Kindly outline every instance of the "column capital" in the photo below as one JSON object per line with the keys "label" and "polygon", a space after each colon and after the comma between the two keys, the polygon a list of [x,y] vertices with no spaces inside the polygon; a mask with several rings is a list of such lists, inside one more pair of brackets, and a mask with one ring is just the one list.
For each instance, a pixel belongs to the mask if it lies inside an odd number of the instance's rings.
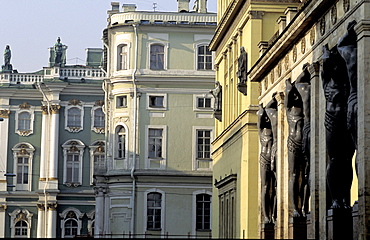
{"label": "column capital", "polygon": [[107,193],[107,187],[101,186],[96,186],[95,188],[94,186],[94,191],[95,195],[102,195]]}
{"label": "column capital", "polygon": [[0,117],[4,118],[8,118],[10,113],[10,110],[2,109],[4,110],[0,110]]}
{"label": "column capital", "polygon": [[50,108],[52,114],[59,114],[59,109],[62,107],[59,105],[51,105]]}
{"label": "column capital", "polygon": [[284,92],[277,92],[275,96],[276,101],[277,99],[278,105],[284,105],[284,102],[285,96]]}

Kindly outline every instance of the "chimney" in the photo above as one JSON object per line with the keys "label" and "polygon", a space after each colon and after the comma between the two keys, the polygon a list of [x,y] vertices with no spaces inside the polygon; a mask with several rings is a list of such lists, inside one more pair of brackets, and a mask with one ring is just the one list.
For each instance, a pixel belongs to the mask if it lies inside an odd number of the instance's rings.
{"label": "chimney", "polygon": [[111,2],[111,5],[112,9],[107,11],[108,15],[110,16],[115,13],[118,13],[119,11],[119,2]]}
{"label": "chimney", "polygon": [[193,10],[199,13],[207,13],[207,0],[195,0]]}
{"label": "chimney", "polygon": [[177,0],[178,4],[178,12],[189,12],[189,4],[190,0]]}
{"label": "chimney", "polygon": [[122,12],[132,12],[136,10],[136,4],[123,4],[122,7]]}

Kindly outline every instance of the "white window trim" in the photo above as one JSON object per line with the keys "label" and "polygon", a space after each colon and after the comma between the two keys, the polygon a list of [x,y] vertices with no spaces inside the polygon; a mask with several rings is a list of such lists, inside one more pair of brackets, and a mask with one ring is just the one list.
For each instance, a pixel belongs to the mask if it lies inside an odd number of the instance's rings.
{"label": "white window trim", "polygon": [[[106,148],[105,143],[105,141],[103,140],[97,140],[93,142],[92,143],[89,147],[90,149],[89,153],[90,151],[90,185],[94,184],[93,183],[94,167],[94,154],[95,150],[99,147],[98,143],[101,142],[103,143],[104,150],[104,152]],[[106,164],[104,161],[104,165]]]}
{"label": "white window trim", "polygon": [[78,226],[77,231],[77,235],[80,235],[80,233],[82,226],[82,218],[84,215],[85,214],[81,212],[77,209],[72,207],[70,207],[66,209],[61,213],[59,213],[59,215],[61,219],[61,227],[62,233],[61,231],[62,238],[65,238],[65,222],[74,218],[67,218],[67,216],[68,212],[73,211],[75,214],[77,218],[78,219],[73,219],[77,221]]}
{"label": "white window trim", "polygon": [[[33,134],[34,118],[34,110],[31,108],[30,110],[26,109],[20,109],[16,110],[15,117],[15,133],[21,136],[28,136],[32,134]],[[18,118],[20,113],[24,113],[22,112],[26,112],[30,114],[30,129],[25,131],[23,130],[19,130],[18,127],[19,120]]]}
{"label": "white window trim", "polygon": [[[82,170],[83,162],[83,157],[85,145],[82,141],[75,139],[71,139],[69,140],[68,140],[62,145],[63,149],[63,161],[64,159],[63,166],[63,184],[65,184],[69,187],[76,187],[80,185],[82,185],[82,178],[83,168]],[[76,146],[79,152],[79,175],[78,182],[76,183],[70,183],[66,181],[67,179],[67,155],[68,151],[72,146]],[[78,143],[77,145],[72,145],[71,142],[75,142],[74,141]]]}
{"label": "white window trim", "polygon": [[147,196],[148,194],[153,192],[162,194],[161,199],[161,234],[163,235],[165,232],[165,227],[164,229],[165,223],[164,225],[165,215],[165,207],[166,203],[165,198],[165,192],[161,190],[156,188],[151,188],[153,189],[149,189],[144,192],[144,206],[143,231],[144,232],[148,231],[147,228]]}
{"label": "white window trim", "polygon": [[102,134],[105,133],[105,127],[95,127],[95,111],[100,108],[100,110],[101,108],[104,114],[103,108],[100,106],[93,106],[91,110],[91,130],[95,132],[96,133]]}
{"label": "white window trim", "polygon": [[[145,169],[166,169],[167,161],[167,150],[166,152],[167,146],[167,126],[165,125],[146,125],[145,128]],[[148,155],[149,134],[149,129],[152,129],[150,128],[161,129],[163,130],[162,134],[162,159],[160,159],[160,167],[158,168],[151,168],[150,165],[150,161],[151,161]]]}
{"label": "white window trim", "polygon": [[[25,214],[26,219],[21,219],[23,220],[27,223],[28,229],[27,234],[27,238],[30,238],[31,227],[32,219],[33,214],[28,211],[29,210],[23,209],[17,209],[10,213],[9,212],[10,220],[11,234],[11,238],[15,238],[15,224],[19,221],[16,221],[17,215],[21,213]],[[19,236],[16,237],[19,238]]]}
{"label": "white window trim", "polygon": [[[196,111],[200,111],[204,112],[204,111],[208,112],[212,112],[214,111],[213,108],[215,99],[214,99],[213,95],[209,93],[204,93],[206,94],[194,94],[193,97],[193,110]],[[211,98],[211,107],[209,108],[198,108],[197,105],[197,99],[200,98]]]}
{"label": "white window trim", "polygon": [[[129,139],[129,134],[127,125],[121,122],[119,124],[118,122],[114,129],[113,142],[113,155],[114,157],[113,166],[115,170],[117,168],[116,164],[116,160],[124,160],[124,165],[123,169],[128,169],[129,167],[129,153],[128,149]],[[118,145],[117,147],[118,142],[117,135],[117,131],[119,127],[123,127],[125,130],[125,158],[118,158],[117,154],[118,152]]]}
{"label": "white window trim", "polygon": [[[192,145],[192,150],[193,166],[193,170],[210,171],[213,169],[213,163],[211,159],[209,165],[211,167],[207,168],[197,168],[197,143],[197,130],[211,130],[211,144],[214,139],[214,127],[210,126],[193,126],[192,140],[193,144]],[[212,143],[211,146],[211,154],[212,152]]]}
{"label": "white window trim", "polygon": [[88,227],[87,225],[88,232],[91,236],[95,236],[92,233],[92,227],[95,221],[95,210],[91,210],[88,214],[87,212],[86,214],[88,218]]}
{"label": "white window trim", "polygon": [[[29,159],[28,160],[28,184],[17,184],[17,177],[13,178],[13,185],[16,186],[15,190],[31,191],[32,181],[32,167],[33,157],[35,149],[32,145],[26,142],[22,142],[17,144],[12,148],[13,154],[13,159],[14,163],[13,168],[16,173],[17,169],[18,161],[17,156],[21,153],[22,149],[26,151],[27,151]],[[21,146],[23,146],[28,146],[25,148]],[[24,156],[26,155],[22,155],[20,156]]]}
{"label": "white window trim", "polygon": [[[169,43],[161,41],[152,41],[148,43],[147,44],[147,50],[148,54],[147,55],[147,69],[151,70],[152,71],[163,71],[168,69],[168,63],[167,65],[168,59],[168,55]],[[150,61],[151,45],[153,45],[154,44],[159,44],[164,46],[164,69],[151,69],[150,66]]]}
{"label": "white window trim", "polygon": [[[83,129],[84,112],[84,108],[83,106],[78,104],[79,105],[67,105],[65,108],[65,130],[69,131],[70,132],[76,133],[82,131]],[[81,121],[80,126],[82,127],[68,127],[68,110],[75,107],[78,108],[80,110],[81,114],[80,121]]]}
{"label": "white window trim", "polygon": [[192,235],[196,235],[196,215],[196,196],[200,194],[206,194],[210,195],[210,202],[211,200],[210,209],[211,209],[210,214],[210,222],[211,232],[212,230],[212,192],[208,191],[203,189],[204,190],[198,190],[193,192],[192,199]]}
{"label": "white window trim", "polygon": [[[116,95],[115,97],[114,108],[117,109],[128,109],[129,102],[128,95],[124,94],[122,95]],[[117,106],[117,102],[119,97],[125,97],[126,99],[126,106]]]}
{"label": "white window trim", "polygon": [[[131,43],[129,42],[118,42],[115,49],[114,53],[115,55],[115,59],[115,71],[119,72],[123,72],[128,70],[131,69],[131,60],[130,62],[131,53],[130,55],[131,49]],[[123,69],[119,70],[118,67],[119,56],[118,55],[118,47],[121,45],[127,45],[127,69]]]}
{"label": "white window trim", "polygon": [[208,42],[199,42],[194,44],[194,53],[195,51],[194,60],[194,70],[199,71],[214,71],[215,59],[215,52],[213,51],[211,51],[212,55],[212,68],[208,70],[204,69],[198,69],[198,47],[206,45],[207,46],[209,46],[210,43]]}
{"label": "white window trim", "polygon": [[[146,96],[146,109],[148,110],[152,110],[163,111],[167,110],[167,94],[165,93],[147,93]],[[163,107],[161,108],[150,107],[150,97],[152,96],[156,96],[163,97]]]}

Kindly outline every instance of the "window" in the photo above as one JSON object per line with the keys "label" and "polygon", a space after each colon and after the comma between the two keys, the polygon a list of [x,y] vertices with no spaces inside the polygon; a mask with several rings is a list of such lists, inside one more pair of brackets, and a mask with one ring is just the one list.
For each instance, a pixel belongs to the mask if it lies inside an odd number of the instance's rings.
{"label": "window", "polygon": [[18,135],[23,136],[28,136],[32,134],[33,132],[34,111],[34,107],[25,102],[24,103],[19,105],[19,109],[16,110],[15,118],[16,122],[15,127],[15,131]]}
{"label": "window", "polygon": [[119,108],[127,108],[127,97],[126,95],[124,96],[117,96],[116,99],[116,107]]}
{"label": "window", "polygon": [[69,187],[76,187],[82,184],[82,168],[83,150],[85,146],[80,140],[78,140],[72,139],[74,140],[69,140],[65,142],[62,146],[63,147],[64,161],[64,184],[65,184]]}
{"label": "window", "polygon": [[91,125],[91,130],[95,132],[100,134],[105,133],[105,115],[103,111],[104,100],[97,100],[94,105],[91,109],[91,114],[92,118]]}
{"label": "window", "polygon": [[127,70],[128,68],[128,45],[126,44],[122,44],[118,46],[118,53],[117,70]]}
{"label": "window", "polygon": [[19,191],[30,191],[31,185],[31,180],[32,174],[28,174],[32,172],[32,164],[33,154],[35,150],[35,149],[32,145],[28,143],[23,142],[17,144],[12,148],[13,152],[14,162],[14,169],[16,169],[16,178],[12,180],[16,181],[15,182],[14,185],[16,186],[16,190]]}
{"label": "window", "polygon": [[197,108],[211,108],[212,97],[211,99],[211,97],[197,97]]}
{"label": "window", "polygon": [[209,230],[211,229],[210,225],[211,215],[211,195],[205,194],[198,194],[196,197],[196,230]]}
{"label": "window", "polygon": [[194,139],[195,145],[194,150],[195,164],[194,169],[205,170],[210,170],[212,169],[211,148],[211,143],[213,139],[213,128],[211,127],[195,127],[193,128],[195,137]]}
{"label": "window", "polygon": [[90,162],[91,166],[90,171],[90,184],[94,183],[93,182],[93,175],[100,171],[106,170],[105,169],[105,142],[102,140],[99,140],[95,141],[89,146],[90,150]]}
{"label": "window", "polygon": [[77,209],[72,207],[70,207],[66,209],[61,213],[59,215],[61,219],[61,223],[60,225],[62,229],[61,234],[62,234],[61,238],[72,238],[80,234],[81,229],[82,225],[82,220],[81,220],[84,215],[85,214],[81,212]]}
{"label": "window", "polygon": [[209,49],[207,45],[202,45],[197,47],[197,69],[200,70],[212,70],[212,53]]}
{"label": "window", "polygon": [[120,126],[120,127],[117,133],[117,155],[116,153],[117,158],[123,159],[121,158],[126,158],[126,132],[124,127]]}
{"label": "window", "polygon": [[164,55],[165,57],[164,49],[164,45],[160,44],[152,44],[150,47],[150,69],[156,70],[160,70],[164,69]]}
{"label": "window", "polygon": [[68,119],[67,126],[70,127],[81,127],[81,110],[79,108],[75,107],[68,109]]}
{"label": "window", "polygon": [[31,120],[31,114],[28,112],[20,112],[18,116],[18,130],[25,131],[30,130]]}
{"label": "window", "polygon": [[94,112],[94,127],[99,128],[103,128],[105,124],[105,116],[102,110],[102,108],[97,108]]}
{"label": "window", "polygon": [[147,194],[147,230],[161,230],[161,221],[162,211],[161,207],[162,203],[162,194],[158,193],[151,193]]}
{"label": "window", "polygon": [[166,127],[164,126],[148,126],[146,131],[147,137],[147,150],[146,154],[147,158],[147,168],[157,168],[161,169],[165,168],[166,148],[165,135],[166,137]]}
{"label": "window", "polygon": [[[83,118],[84,114],[83,107],[81,101],[80,101],[76,99],[73,99],[68,102],[68,104],[65,108],[65,129],[70,132],[78,132],[83,130]],[[93,122],[95,122],[95,117],[91,116],[93,117]],[[94,107],[94,110],[98,108]],[[93,115],[96,112],[92,112]]]}
{"label": "window", "polygon": [[147,94],[147,109],[152,110],[166,110],[167,106],[167,94]]}
{"label": "window", "polygon": [[11,237],[14,238],[30,238],[30,230],[31,222],[33,214],[31,214],[28,210],[24,209],[17,209],[10,213],[9,213],[11,220],[11,225],[10,223],[11,231]]}
{"label": "window", "polygon": [[91,210],[90,212],[86,213],[86,215],[88,219],[87,230],[88,228],[88,233],[90,236],[94,236],[95,230],[95,209]]}

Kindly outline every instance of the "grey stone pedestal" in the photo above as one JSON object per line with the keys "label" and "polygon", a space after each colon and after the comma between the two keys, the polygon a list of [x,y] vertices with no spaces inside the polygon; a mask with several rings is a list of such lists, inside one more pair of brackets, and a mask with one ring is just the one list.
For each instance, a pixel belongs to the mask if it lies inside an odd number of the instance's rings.
{"label": "grey stone pedestal", "polygon": [[275,239],[275,225],[272,223],[266,223],[268,224],[264,224],[262,225],[261,234],[261,239]]}
{"label": "grey stone pedestal", "polygon": [[344,208],[340,208],[338,209],[329,209],[327,215],[327,239],[330,240],[348,239],[352,239],[353,230],[352,213],[352,209],[350,208],[342,209]]}
{"label": "grey stone pedestal", "polygon": [[295,218],[290,218],[289,225],[289,238],[292,239],[307,239],[307,221],[306,217],[293,217]]}

